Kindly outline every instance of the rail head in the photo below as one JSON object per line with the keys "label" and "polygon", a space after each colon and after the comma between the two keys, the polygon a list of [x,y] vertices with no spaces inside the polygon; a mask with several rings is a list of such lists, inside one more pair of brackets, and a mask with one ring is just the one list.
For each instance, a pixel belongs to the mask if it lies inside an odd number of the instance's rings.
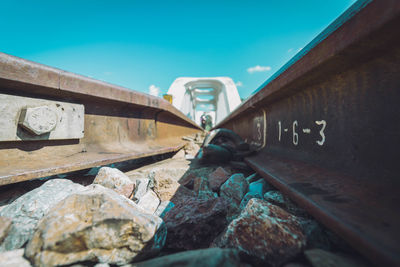
{"label": "rail head", "polygon": [[78,99],[86,96],[90,98],[96,97],[100,99],[116,101],[144,108],[151,108],[171,113],[196,128],[201,129],[196,123],[191,120],[167,101],[161,98],[125,88],[120,86],[114,85],[98,80],[37,63],[0,52],[0,91],[6,91],[13,94],[24,94],[31,95],[33,94],[47,96],[58,96],[70,98],[76,97]]}

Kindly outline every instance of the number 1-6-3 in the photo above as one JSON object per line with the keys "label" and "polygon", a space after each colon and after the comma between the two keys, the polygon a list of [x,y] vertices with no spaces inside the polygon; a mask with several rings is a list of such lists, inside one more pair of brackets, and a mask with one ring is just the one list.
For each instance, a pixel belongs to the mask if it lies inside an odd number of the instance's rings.
{"label": "number 1-6-3", "polygon": [[[290,128],[291,132],[292,132],[292,141],[295,146],[297,146],[299,142],[299,133],[303,133],[305,135],[311,134],[311,129],[309,128],[303,128],[299,127],[299,124],[297,120],[294,120]],[[315,141],[319,146],[323,146],[326,140],[326,137],[324,132],[327,125],[327,122],[324,120],[318,120],[314,123],[318,126],[320,126],[319,131],[320,139]],[[279,142],[281,142],[283,134],[289,132],[289,128],[283,128],[282,125],[281,121],[278,121],[278,138]]]}

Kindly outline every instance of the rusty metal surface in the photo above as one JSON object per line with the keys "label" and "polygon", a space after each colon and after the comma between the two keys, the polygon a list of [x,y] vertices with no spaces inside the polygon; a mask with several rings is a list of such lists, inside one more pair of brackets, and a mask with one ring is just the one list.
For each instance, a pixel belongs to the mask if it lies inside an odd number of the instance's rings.
{"label": "rusty metal surface", "polygon": [[53,68],[37,63],[16,57],[0,52],[0,82],[1,90],[11,93],[9,94],[42,96],[48,98],[83,99],[88,98],[93,100],[96,97],[103,99],[112,100],[132,105],[136,105],[148,108],[153,108],[169,112],[190,124],[194,126],[194,123],[178,110],[164,99],[152,96],[115,85],[76,74]]}
{"label": "rusty metal surface", "polygon": [[84,119],[84,137],[80,139],[60,140],[21,141],[17,142],[10,141],[0,142],[0,185],[18,182],[108,164],[175,151],[183,146],[182,136],[193,134],[202,131],[200,127],[166,101],[162,99],[77,75],[4,54],[0,53],[0,92],[6,94],[31,97],[80,104],[84,105],[85,112]]}
{"label": "rusty metal surface", "polygon": [[328,227],[344,238],[356,249],[376,264],[382,266],[400,266],[400,231],[398,227],[400,220],[400,185],[398,160],[400,128],[400,35],[398,31],[400,24],[400,1],[380,1],[372,1],[356,12],[351,12],[351,16],[321,41],[312,45],[310,50],[276,77],[266,84],[227,118],[217,126],[234,130],[244,138],[257,135],[253,130],[258,128],[249,124],[263,109],[266,114],[266,146],[254,156],[245,160],[268,180],[292,198]]}

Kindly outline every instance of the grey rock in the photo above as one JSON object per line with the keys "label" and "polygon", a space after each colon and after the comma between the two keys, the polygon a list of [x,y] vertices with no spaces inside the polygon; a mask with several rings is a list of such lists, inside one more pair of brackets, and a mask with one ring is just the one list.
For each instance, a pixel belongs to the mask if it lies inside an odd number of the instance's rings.
{"label": "grey rock", "polygon": [[203,146],[199,151],[196,157],[202,161],[202,162],[219,163],[229,162],[233,157],[232,153],[226,148],[222,146],[212,144],[208,144],[208,145]]}
{"label": "grey rock", "polygon": [[[0,206],[0,213],[1,211],[2,210],[9,205],[3,205],[5,206]],[[11,202],[12,202],[12,201],[11,200]]]}
{"label": "grey rock", "polygon": [[286,263],[286,264],[282,266],[284,267],[309,267],[309,265],[305,265],[301,263],[295,262],[289,262],[291,263]]}
{"label": "grey rock", "polygon": [[333,267],[337,266],[344,267],[365,267],[369,265],[360,259],[349,255],[342,254],[329,252],[321,249],[311,249],[313,250],[308,250],[304,252],[305,256],[313,267]]}
{"label": "grey rock", "polygon": [[259,180],[252,182],[249,185],[249,189],[248,193],[244,196],[240,204],[240,209],[243,209],[247,204],[249,200],[253,198],[262,199],[263,199],[264,192],[268,190],[269,186],[264,179],[259,179]]}
{"label": "grey rock", "polygon": [[238,206],[240,203],[245,194],[247,193],[249,185],[243,174],[239,173],[240,174],[235,174],[233,175],[221,186],[220,191],[220,195],[235,202]]}
{"label": "grey rock", "polygon": [[294,203],[287,197],[280,192],[276,190],[264,193],[264,199],[265,200],[284,209],[290,213],[295,215],[297,216],[304,217],[308,218],[309,216],[307,212],[305,210],[298,206]]}
{"label": "grey rock", "polygon": [[4,217],[0,217],[0,244],[8,234],[11,228],[12,222],[13,221],[9,218]]}
{"label": "grey rock", "polygon": [[150,189],[154,189],[155,183],[155,179],[157,175],[157,171],[151,171],[147,173],[147,177],[150,181],[149,180],[149,185],[148,185]]}
{"label": "grey rock", "polygon": [[299,222],[302,228],[303,232],[306,237],[307,241],[307,249],[316,248],[329,250],[333,247],[332,246],[331,242],[327,234],[324,230],[322,226],[312,219],[300,218]]}
{"label": "grey rock", "polygon": [[16,249],[18,250],[13,250],[0,253],[0,266],[15,267],[31,267],[31,265],[29,261],[23,257],[24,251],[24,249]]}
{"label": "grey rock", "polygon": [[265,193],[264,196],[264,200],[265,200],[273,204],[280,206],[284,205],[284,200],[283,196],[280,192],[275,190],[276,191],[270,191]]}
{"label": "grey rock", "polygon": [[150,179],[146,178],[142,178],[144,179],[137,179],[136,181],[136,185],[134,195],[134,200],[137,202],[145,195],[150,188]]}
{"label": "grey rock", "polygon": [[88,186],[86,190],[69,196],[54,206],[44,218],[39,222],[38,227],[28,244],[24,255],[37,266],[54,266],[67,265],[87,261],[121,265],[134,261],[142,260],[155,255],[160,251],[164,244],[166,236],[166,228],[161,218],[148,214],[142,213],[142,209],[138,207],[135,203],[112,190],[98,185]]}
{"label": "grey rock", "polygon": [[147,212],[145,213],[153,214],[155,213],[160,203],[160,199],[159,199],[154,191],[150,190],[148,190],[139,200],[137,204]]}
{"label": "grey rock", "polygon": [[279,266],[300,254],[305,247],[306,243],[306,238],[302,231],[299,219],[280,208],[262,200],[253,198],[249,202],[238,218],[232,221],[220,237],[213,243],[220,247],[235,248],[272,266]]}
{"label": "grey rock", "polygon": [[271,189],[268,183],[262,178],[258,180],[250,183],[249,186],[249,192],[251,192],[257,195],[261,198],[263,198],[264,193],[270,190]]}
{"label": "grey rock", "polygon": [[131,267],[135,266],[140,267],[174,267],[178,266],[197,267],[236,267],[243,266],[238,251],[233,249],[208,248],[206,249],[201,249],[189,251],[182,252],[161,257],[125,266],[123,267]]}
{"label": "grey rock", "polygon": [[0,211],[0,216],[12,218],[13,223],[9,232],[0,247],[0,251],[11,250],[20,248],[31,238],[39,220],[55,205],[60,201],[71,194],[82,190],[86,187],[61,178],[48,181],[41,186],[27,193],[20,197]]}
{"label": "grey rock", "polygon": [[135,184],[129,177],[119,170],[115,168],[105,167],[101,167],[96,177],[93,182],[95,184],[99,184],[107,188],[111,189],[124,196],[128,198],[131,196],[135,187]]}
{"label": "grey rock", "polygon": [[167,213],[169,211],[176,205],[170,201],[162,201],[158,207],[154,215],[158,216],[162,218],[164,218],[164,217]]}
{"label": "grey rock", "polygon": [[245,172],[249,172],[253,171],[245,162],[236,160],[231,160],[229,163],[230,167],[234,168],[235,170],[239,170]]}
{"label": "grey rock", "polygon": [[203,145],[204,146],[211,144],[226,144],[234,150],[248,150],[249,147],[239,135],[233,131],[229,129],[222,128],[218,128],[209,132],[209,134],[205,137]]}
{"label": "grey rock", "polygon": [[259,175],[256,173],[255,173],[251,175],[247,177],[246,176],[246,180],[247,180],[249,184],[256,181],[260,179]]}

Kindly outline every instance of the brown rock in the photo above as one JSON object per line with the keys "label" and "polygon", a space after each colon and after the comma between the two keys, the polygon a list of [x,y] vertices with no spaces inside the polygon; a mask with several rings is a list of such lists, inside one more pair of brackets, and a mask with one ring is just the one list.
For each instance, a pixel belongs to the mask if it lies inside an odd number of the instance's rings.
{"label": "brown rock", "polygon": [[230,177],[230,173],[227,172],[224,168],[220,167],[219,167],[207,177],[210,185],[210,187],[214,192],[218,191],[221,185]]}
{"label": "brown rock", "polygon": [[154,191],[157,194],[161,201],[171,201],[174,203],[182,202],[187,197],[194,197],[195,193],[185,187],[180,185],[179,183],[168,176],[164,176],[166,177],[158,177],[155,181]]}
{"label": "brown rock", "polygon": [[166,233],[165,225],[159,217],[143,213],[134,202],[118,194],[112,190],[98,185],[91,185],[84,191],[69,196],[55,205],[39,223],[36,231],[26,247],[25,256],[38,266],[53,266],[66,265],[84,261],[88,261],[115,264],[124,264],[149,257],[158,253],[164,244]]}
{"label": "brown rock", "polygon": [[207,179],[204,177],[196,177],[194,181],[194,189],[193,189],[199,199],[207,199],[214,198],[218,197],[218,195],[210,190],[209,188]]}
{"label": "brown rock", "polygon": [[8,234],[12,224],[12,220],[6,217],[0,217],[0,244]]}
{"label": "brown rock", "polygon": [[114,168],[106,167],[101,167],[93,183],[95,184],[99,184],[105,187],[113,190],[119,194],[124,196],[128,198],[131,196],[133,191],[135,187],[135,183],[131,179],[118,169]]}
{"label": "brown rock", "polygon": [[190,189],[194,189],[193,188],[194,179],[197,177],[207,177],[216,169],[213,167],[202,167],[204,168],[191,169],[187,170],[187,171],[182,177],[179,181],[179,183]]}
{"label": "brown rock", "polygon": [[298,255],[304,248],[306,244],[306,239],[298,222],[298,218],[288,213],[282,209],[265,201],[257,199],[251,199],[238,218],[232,221],[217,242],[214,242],[219,246],[224,247],[235,248],[268,263],[272,266],[279,266]]}
{"label": "brown rock", "polygon": [[227,213],[226,208],[229,204],[224,198],[215,198],[207,200],[194,198],[189,198],[183,203],[178,204],[168,212],[164,218],[167,228],[168,234],[167,236],[166,247],[171,249],[188,250],[208,247],[212,240],[223,230],[227,223],[226,216]]}

